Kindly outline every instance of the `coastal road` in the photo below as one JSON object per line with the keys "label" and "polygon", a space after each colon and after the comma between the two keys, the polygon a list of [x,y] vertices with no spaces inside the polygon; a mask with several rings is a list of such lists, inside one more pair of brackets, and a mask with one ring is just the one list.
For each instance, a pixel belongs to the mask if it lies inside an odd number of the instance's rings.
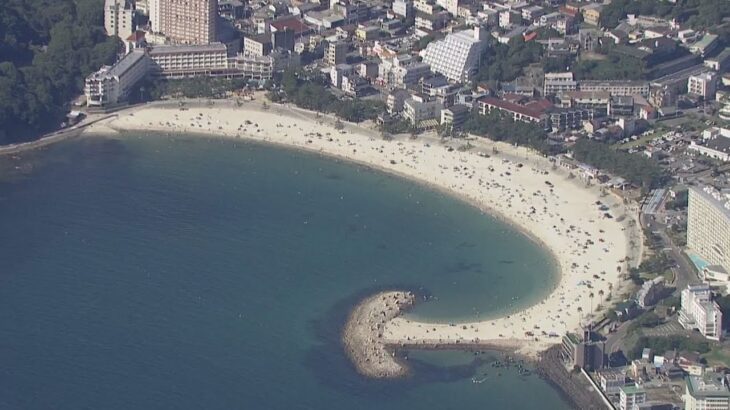
{"label": "coastal road", "polygon": [[642,225],[658,236],[660,246],[667,255],[674,261],[675,265],[671,269],[674,275],[674,285],[679,292],[689,284],[695,284],[701,282],[698,278],[693,264],[686,255],[681,247],[677,246],[673,241],[667,232],[668,227],[662,223],[653,215],[641,214]]}

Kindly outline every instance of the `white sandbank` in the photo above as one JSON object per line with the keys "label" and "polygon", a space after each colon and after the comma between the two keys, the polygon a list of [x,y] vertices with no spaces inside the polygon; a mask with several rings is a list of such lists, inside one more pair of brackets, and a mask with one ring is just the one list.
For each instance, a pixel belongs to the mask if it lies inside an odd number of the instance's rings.
{"label": "white sandbank", "polygon": [[[108,133],[117,130],[161,131],[172,135],[182,133],[203,133],[266,142],[304,149],[363,163],[444,189],[499,217],[513,223],[534,238],[538,238],[551,251],[559,266],[560,280],[556,288],[541,302],[504,317],[454,325],[416,322],[404,317],[395,318],[386,325],[383,338],[392,344],[487,343],[493,344],[522,342],[521,353],[532,355],[561,340],[548,334],[560,335],[579,328],[580,324],[586,322],[592,306],[594,310],[610,293],[617,297],[621,283],[619,269],[624,273],[628,269],[627,256],[633,266],[640,256],[642,240],[640,231],[629,223],[636,216],[612,194],[602,195],[598,187],[586,187],[584,182],[568,176],[567,170],[554,169],[547,159],[528,150],[486,140],[472,141],[474,147],[467,151],[449,150],[435,138],[382,140],[377,132],[345,123],[344,131],[335,130],[333,119],[291,108],[275,106],[264,108],[257,102],[247,102],[239,107],[231,102],[217,102],[212,106],[186,106],[185,111],[175,106],[150,105],[119,112],[118,117],[89,126],[88,133]],[[613,218],[605,218],[595,201],[608,205]],[[452,146],[462,145],[464,141],[453,141]],[[494,155],[493,148],[497,148],[500,154]]]}

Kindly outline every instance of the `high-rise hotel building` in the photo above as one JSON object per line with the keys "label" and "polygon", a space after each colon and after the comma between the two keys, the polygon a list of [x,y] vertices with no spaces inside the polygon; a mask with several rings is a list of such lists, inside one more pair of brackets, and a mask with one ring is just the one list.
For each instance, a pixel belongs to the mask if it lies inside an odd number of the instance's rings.
{"label": "high-rise hotel building", "polygon": [[709,268],[726,272],[730,272],[730,192],[720,191],[708,186],[701,188],[692,187],[689,191],[688,220],[687,231],[688,247],[709,264]]}
{"label": "high-rise hotel building", "polygon": [[[218,0],[152,0],[150,7],[150,15],[154,32],[162,32],[173,44],[207,44],[216,42],[217,36]],[[158,27],[154,26],[156,22]]]}

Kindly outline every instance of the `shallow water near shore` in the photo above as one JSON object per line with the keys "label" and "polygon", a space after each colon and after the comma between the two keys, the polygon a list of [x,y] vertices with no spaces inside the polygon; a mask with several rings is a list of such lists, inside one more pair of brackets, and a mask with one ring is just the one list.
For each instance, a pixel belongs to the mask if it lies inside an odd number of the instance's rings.
{"label": "shallow water near shore", "polygon": [[[430,302],[418,304],[411,316],[455,322],[500,314],[534,302],[548,294],[557,280],[550,254],[518,231],[470,206],[424,186],[359,166],[300,152],[219,138],[126,137],[122,138],[81,138],[21,156],[31,164],[0,177],[0,409],[33,408],[324,409],[483,408],[492,407],[560,409],[568,407],[554,390],[535,376],[523,377],[508,368],[498,377],[471,353],[411,352],[412,377],[394,382],[362,380],[351,367],[338,345],[339,327],[349,308],[362,296],[376,290],[404,287],[434,296]],[[471,379],[487,372],[487,381],[476,385]]]}

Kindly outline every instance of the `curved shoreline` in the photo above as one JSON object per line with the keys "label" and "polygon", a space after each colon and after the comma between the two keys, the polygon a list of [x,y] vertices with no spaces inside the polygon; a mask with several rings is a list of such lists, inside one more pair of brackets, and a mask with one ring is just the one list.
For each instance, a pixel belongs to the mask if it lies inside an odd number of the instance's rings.
{"label": "curved shoreline", "polygon": [[[429,139],[384,141],[374,132],[346,124],[344,134],[334,128],[331,119],[298,110],[274,106],[264,110],[254,102],[239,106],[188,106],[184,111],[178,106],[151,105],[119,112],[118,118],[89,128],[89,132],[101,133],[128,130],[216,134],[233,138],[243,138],[327,155],[362,164],[426,184],[463,200],[511,224],[546,248],[558,264],[559,281],[542,301],[505,316],[463,323],[467,329],[447,324],[417,322],[400,317],[389,321],[385,327],[384,340],[389,345],[400,345],[412,339],[443,344],[470,343],[475,337],[483,343],[497,344],[509,340],[521,340],[520,352],[532,356],[561,340],[548,336],[575,330],[586,317],[579,310],[586,312],[599,303],[598,292],[610,293],[610,283],[616,293],[621,285],[618,269],[626,270],[629,265],[621,261],[630,253],[629,238],[631,226],[622,226],[633,217],[628,209],[609,196],[601,197],[595,187],[587,189],[551,167],[547,160],[524,149],[516,149],[505,144],[479,141],[471,153],[437,146],[439,140]],[[611,208],[614,219],[604,219],[593,203],[599,199]],[[627,217],[622,225],[615,220],[624,213]],[[590,291],[577,283],[591,281]],[[587,296],[595,291],[595,304]],[[494,155],[489,149],[499,148],[500,154]],[[475,149],[492,155],[478,156]]]}

